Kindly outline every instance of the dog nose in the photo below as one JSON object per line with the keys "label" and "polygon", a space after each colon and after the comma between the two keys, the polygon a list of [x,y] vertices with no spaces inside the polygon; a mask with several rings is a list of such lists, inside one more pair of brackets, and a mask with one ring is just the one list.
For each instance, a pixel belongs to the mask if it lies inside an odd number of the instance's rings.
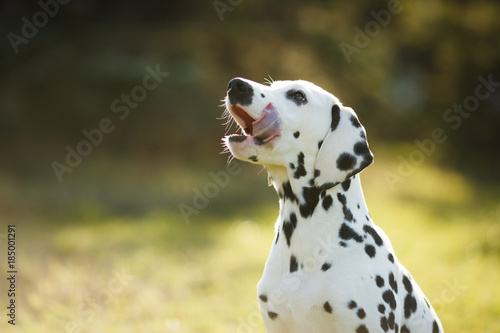
{"label": "dog nose", "polygon": [[228,84],[228,90],[233,90],[233,89],[239,93],[245,94],[252,90],[252,89],[251,85],[242,80],[238,78],[233,78],[235,79],[230,80]]}
{"label": "dog nose", "polygon": [[253,95],[253,89],[251,85],[243,80],[238,78],[233,78],[235,79],[230,80],[228,84],[228,95],[229,99],[232,104],[236,104],[238,103],[242,105],[247,105],[251,104],[252,99]]}

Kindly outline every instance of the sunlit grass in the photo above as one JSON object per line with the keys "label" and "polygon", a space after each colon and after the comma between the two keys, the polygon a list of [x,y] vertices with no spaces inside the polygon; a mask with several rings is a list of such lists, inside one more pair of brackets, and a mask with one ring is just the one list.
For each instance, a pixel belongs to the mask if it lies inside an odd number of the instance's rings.
{"label": "sunlit grass", "polygon": [[[227,196],[238,191],[248,191],[247,176],[232,178],[230,185],[209,203],[219,209],[203,211],[188,225],[177,209],[159,209],[138,217],[106,213],[98,208],[86,215],[80,212],[70,221],[29,220],[19,226],[20,272],[18,326],[24,332],[235,332],[265,332],[257,307],[256,287],[272,242],[274,222],[277,216],[277,198],[268,203],[253,204],[260,209],[234,209],[224,216],[224,202],[238,203]],[[460,174],[435,167],[428,162],[416,168],[414,173],[392,191],[382,175],[386,170],[395,170],[398,163],[392,152],[380,152],[374,165],[362,173],[363,187],[372,218],[388,233],[399,259],[411,272],[437,310],[447,332],[500,332],[500,288],[498,284],[500,276],[500,194],[490,189],[480,190]],[[259,175],[259,185],[251,185],[253,197],[273,190],[266,188],[265,175]],[[197,175],[201,183],[206,182],[206,175]],[[5,281],[0,286],[5,291]]]}
{"label": "sunlit grass", "polygon": [[[171,331],[194,332],[235,332],[239,324],[257,310],[255,300],[255,285],[259,278],[263,263],[270,246],[265,233],[273,233],[270,228],[252,221],[219,222],[211,221],[198,225],[188,225],[174,215],[156,214],[137,221],[121,220],[102,221],[88,225],[70,225],[43,235],[43,230],[35,230],[47,243],[42,251],[36,251],[35,243],[29,250],[35,253],[24,253],[22,302],[23,326],[27,331],[46,332],[65,331],[102,332],[166,332]],[[125,276],[124,282],[116,280],[116,274]],[[260,326],[260,317],[253,314],[252,324],[257,317]]]}

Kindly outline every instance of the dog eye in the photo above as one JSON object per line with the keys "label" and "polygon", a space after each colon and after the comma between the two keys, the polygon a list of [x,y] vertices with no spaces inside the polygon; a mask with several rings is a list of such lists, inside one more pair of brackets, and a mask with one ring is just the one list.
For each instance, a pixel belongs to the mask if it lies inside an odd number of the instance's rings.
{"label": "dog eye", "polygon": [[298,102],[306,102],[307,100],[303,92],[299,91],[289,91],[288,93],[288,97]]}
{"label": "dog eye", "polygon": [[305,97],[303,93],[301,92],[296,92],[293,97],[294,97],[295,100],[301,101],[305,101]]}

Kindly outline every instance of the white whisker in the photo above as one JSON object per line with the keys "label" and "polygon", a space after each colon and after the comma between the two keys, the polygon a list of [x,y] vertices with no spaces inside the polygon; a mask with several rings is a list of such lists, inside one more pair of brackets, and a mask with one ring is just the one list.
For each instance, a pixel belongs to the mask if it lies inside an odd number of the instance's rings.
{"label": "white whisker", "polygon": [[270,78],[264,78],[265,83],[269,85],[271,85],[275,82],[270,75],[267,76]]}

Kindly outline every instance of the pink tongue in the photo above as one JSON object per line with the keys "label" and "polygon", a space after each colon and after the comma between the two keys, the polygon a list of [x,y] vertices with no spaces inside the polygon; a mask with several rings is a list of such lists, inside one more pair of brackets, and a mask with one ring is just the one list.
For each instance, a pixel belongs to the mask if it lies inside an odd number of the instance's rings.
{"label": "pink tongue", "polygon": [[267,142],[275,136],[280,133],[281,129],[281,125],[277,110],[272,103],[269,103],[264,110],[263,116],[252,123],[253,125],[253,136],[262,141]]}

